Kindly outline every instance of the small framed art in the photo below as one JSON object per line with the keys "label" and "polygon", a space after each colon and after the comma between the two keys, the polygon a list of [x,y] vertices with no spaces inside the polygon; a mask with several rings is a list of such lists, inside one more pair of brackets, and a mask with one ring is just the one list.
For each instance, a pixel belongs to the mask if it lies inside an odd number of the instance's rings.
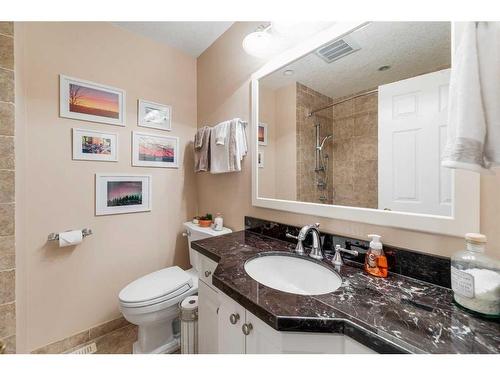
{"label": "small framed art", "polygon": [[107,161],[118,162],[118,135],[115,133],[73,128],[72,130],[73,146],[73,160]]}
{"label": "small framed art", "polygon": [[132,134],[132,165],[142,167],[153,167],[174,168],[178,168],[179,150],[179,137],[164,136],[153,134],[138,132],[133,131]]}
{"label": "small framed art", "polygon": [[138,101],[138,125],[142,127],[154,128],[155,129],[170,131],[171,129],[172,107],[169,105],[165,105],[144,100],[140,99]]}
{"label": "small framed art", "polygon": [[117,88],[66,76],[60,74],[60,117],[89,121],[114,125],[125,126],[125,91]]}
{"label": "small framed art", "polygon": [[268,141],[268,128],[267,124],[263,123],[259,123],[258,128],[258,144],[262,146],[266,146]]}
{"label": "small framed art", "polygon": [[138,212],[151,211],[152,207],[152,177],[148,175],[114,174],[96,174],[95,181],[95,189],[96,193],[95,206],[95,212],[97,216]]}

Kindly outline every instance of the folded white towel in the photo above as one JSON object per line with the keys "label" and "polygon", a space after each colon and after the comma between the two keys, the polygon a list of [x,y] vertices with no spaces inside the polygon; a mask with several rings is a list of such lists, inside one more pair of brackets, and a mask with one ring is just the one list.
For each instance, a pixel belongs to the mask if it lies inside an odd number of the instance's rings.
{"label": "folded white towel", "polygon": [[449,120],[447,144],[443,154],[442,165],[446,167],[482,171],[500,163],[500,22],[468,22],[465,27],[455,55],[450,79]]}
{"label": "folded white towel", "polygon": [[228,138],[228,132],[230,124],[230,121],[225,121],[215,126],[215,141],[217,145],[224,145],[225,143],[226,138]]}
{"label": "folded white towel", "polygon": [[[215,174],[241,171],[241,159],[247,154],[248,148],[247,150],[246,136],[244,126],[241,120],[237,118],[221,123],[212,128],[212,135],[210,143],[211,161],[210,173]],[[223,134],[225,131],[225,137],[217,141],[217,135]],[[220,126],[224,128],[224,130],[220,130]]]}

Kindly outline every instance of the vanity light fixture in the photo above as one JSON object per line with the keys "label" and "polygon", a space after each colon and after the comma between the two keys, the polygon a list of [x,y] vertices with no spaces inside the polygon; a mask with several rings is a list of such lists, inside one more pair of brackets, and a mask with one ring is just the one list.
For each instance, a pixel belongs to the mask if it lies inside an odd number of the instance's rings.
{"label": "vanity light fixture", "polygon": [[299,42],[305,38],[314,34],[324,29],[332,24],[332,22],[307,22],[285,21],[273,22],[260,25],[255,31],[247,35],[243,40],[242,45],[245,52],[252,56],[263,59],[268,58]]}
{"label": "vanity light fixture", "polygon": [[252,56],[260,58],[265,58],[269,57],[273,54],[274,50],[273,42],[273,38],[269,31],[271,27],[271,23],[267,25],[262,25],[257,28],[257,30],[249,34],[243,39],[242,46],[246,53]]}

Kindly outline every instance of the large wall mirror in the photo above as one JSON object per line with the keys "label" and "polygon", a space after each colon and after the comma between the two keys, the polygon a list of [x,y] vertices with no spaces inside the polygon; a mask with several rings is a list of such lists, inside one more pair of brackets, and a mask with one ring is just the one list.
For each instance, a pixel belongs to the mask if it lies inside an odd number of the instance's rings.
{"label": "large wall mirror", "polygon": [[440,156],[446,141],[448,92],[452,59],[453,30],[451,22],[371,22],[357,25],[341,23],[272,61],[253,76],[254,170],[254,205],[324,216],[455,235],[478,229],[479,183],[476,175],[440,167]]}

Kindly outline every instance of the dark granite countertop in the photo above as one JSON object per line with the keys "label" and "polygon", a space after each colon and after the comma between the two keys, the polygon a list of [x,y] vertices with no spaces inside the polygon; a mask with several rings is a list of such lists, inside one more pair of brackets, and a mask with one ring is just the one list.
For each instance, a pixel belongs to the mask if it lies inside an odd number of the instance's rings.
{"label": "dark granite countertop", "polygon": [[[467,313],[453,303],[452,290],[396,274],[390,274],[386,280],[366,275],[361,268],[351,265],[344,265],[338,271],[343,280],[341,288],[332,293],[314,296],[297,295],[279,291],[265,286],[252,279],[244,270],[244,262],[262,252],[278,251],[293,252],[294,244],[247,231],[241,231],[193,242],[192,248],[219,263],[213,275],[213,284],[276,330],[310,332],[335,332],[347,335],[378,352],[387,353],[500,353],[500,323],[481,319]],[[329,262],[324,262],[329,268],[334,268]]]}

